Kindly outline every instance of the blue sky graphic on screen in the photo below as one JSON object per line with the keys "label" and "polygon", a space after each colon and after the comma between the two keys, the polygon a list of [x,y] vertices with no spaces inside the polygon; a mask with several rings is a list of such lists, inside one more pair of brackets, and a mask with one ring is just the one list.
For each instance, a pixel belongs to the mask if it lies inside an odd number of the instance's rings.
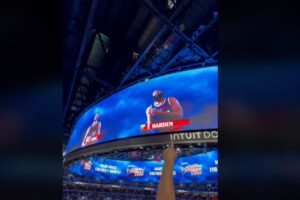
{"label": "blue sky graphic on screen", "polygon": [[[116,181],[121,180],[131,182],[159,182],[163,164],[163,161],[159,162],[153,161],[146,161],[142,162],[105,159],[101,157],[95,159],[91,157],[77,162],[76,162],[68,168],[68,171],[77,175],[95,179],[102,179]],[[218,172],[218,150],[213,150],[206,153],[194,155],[189,157],[178,158],[175,163],[173,169],[174,182],[178,183],[213,182],[217,182]]]}
{"label": "blue sky graphic on screen", "polygon": [[[163,76],[133,85],[114,94],[95,104],[83,113],[79,118],[74,127],[70,140],[66,149],[66,153],[81,147],[92,144],[146,134],[154,134],[158,132],[166,132],[182,130],[195,130],[217,128],[217,79],[218,67],[210,67],[185,71]],[[150,121],[147,120],[146,109],[151,106],[150,112],[148,112]],[[153,95],[158,98],[155,104]]]}

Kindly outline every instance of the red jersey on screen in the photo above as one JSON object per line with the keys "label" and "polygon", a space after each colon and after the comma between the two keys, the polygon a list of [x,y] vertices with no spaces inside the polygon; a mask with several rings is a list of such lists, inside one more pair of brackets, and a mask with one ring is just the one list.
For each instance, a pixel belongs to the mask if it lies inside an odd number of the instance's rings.
{"label": "red jersey on screen", "polygon": [[[172,111],[172,107],[171,107],[169,98],[165,98],[163,102],[160,104],[155,103],[155,102],[151,104],[151,109],[156,110],[158,110],[162,112],[170,112]],[[168,117],[158,116],[152,116],[152,124],[155,124],[156,122],[160,122],[176,120],[182,119],[178,117],[174,117],[170,116]],[[166,128],[162,128],[158,130],[161,132],[167,132],[171,131],[173,132],[182,130],[182,127],[180,126],[176,126],[178,127]]]}
{"label": "red jersey on screen", "polygon": [[[164,112],[171,112],[171,106],[169,102],[169,98],[165,98],[163,102],[164,103],[158,104],[155,103],[155,102],[151,104],[151,109],[154,110],[158,110]],[[153,122],[157,122],[171,120],[171,119],[169,116],[168,119],[166,117],[156,116],[152,116],[152,120]]]}

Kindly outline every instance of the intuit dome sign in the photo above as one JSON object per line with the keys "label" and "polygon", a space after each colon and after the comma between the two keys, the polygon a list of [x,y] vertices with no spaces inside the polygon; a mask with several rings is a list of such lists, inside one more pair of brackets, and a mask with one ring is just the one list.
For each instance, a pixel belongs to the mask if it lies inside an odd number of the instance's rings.
{"label": "intuit dome sign", "polygon": [[216,130],[212,130],[214,131],[202,131],[186,132],[170,134],[170,136],[171,140],[176,141],[202,141],[207,142],[205,141],[217,142],[218,140],[218,131]]}

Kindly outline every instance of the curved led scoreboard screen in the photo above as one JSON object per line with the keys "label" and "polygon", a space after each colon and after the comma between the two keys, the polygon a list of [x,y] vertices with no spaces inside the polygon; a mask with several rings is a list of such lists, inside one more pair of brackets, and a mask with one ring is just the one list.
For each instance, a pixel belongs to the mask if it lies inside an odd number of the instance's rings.
{"label": "curved led scoreboard screen", "polygon": [[[93,158],[92,156],[74,163],[68,167],[68,171],[74,174],[92,179],[104,180],[134,182],[148,182],[158,183],[162,172],[163,161],[126,161],[106,159],[102,157]],[[187,157],[178,158],[174,165],[173,172],[174,182],[179,183],[200,183],[217,182],[218,172],[218,153],[216,149],[205,153],[199,154]]]}
{"label": "curved led scoreboard screen", "polygon": [[191,131],[213,129],[217,129],[217,104],[218,106],[217,88],[218,66],[209,67],[178,72],[141,82],[115,93],[90,107],[80,115],[73,128],[72,133],[65,151],[66,154],[84,147],[94,146],[94,144],[100,144],[118,140],[140,136],[148,136],[163,133],[176,133],[186,131]]}

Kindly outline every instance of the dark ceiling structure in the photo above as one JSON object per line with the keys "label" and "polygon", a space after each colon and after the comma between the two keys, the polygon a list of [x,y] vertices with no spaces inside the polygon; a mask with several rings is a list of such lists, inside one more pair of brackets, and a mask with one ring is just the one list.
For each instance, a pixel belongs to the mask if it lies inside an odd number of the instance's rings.
{"label": "dark ceiling structure", "polygon": [[78,115],[89,105],[113,92],[123,88],[139,80],[144,80],[150,77],[187,69],[198,68],[217,64],[218,58],[218,16],[216,0],[89,0],[64,0],[63,7],[63,40],[64,94],[63,137],[65,146],[70,136],[71,129]]}

